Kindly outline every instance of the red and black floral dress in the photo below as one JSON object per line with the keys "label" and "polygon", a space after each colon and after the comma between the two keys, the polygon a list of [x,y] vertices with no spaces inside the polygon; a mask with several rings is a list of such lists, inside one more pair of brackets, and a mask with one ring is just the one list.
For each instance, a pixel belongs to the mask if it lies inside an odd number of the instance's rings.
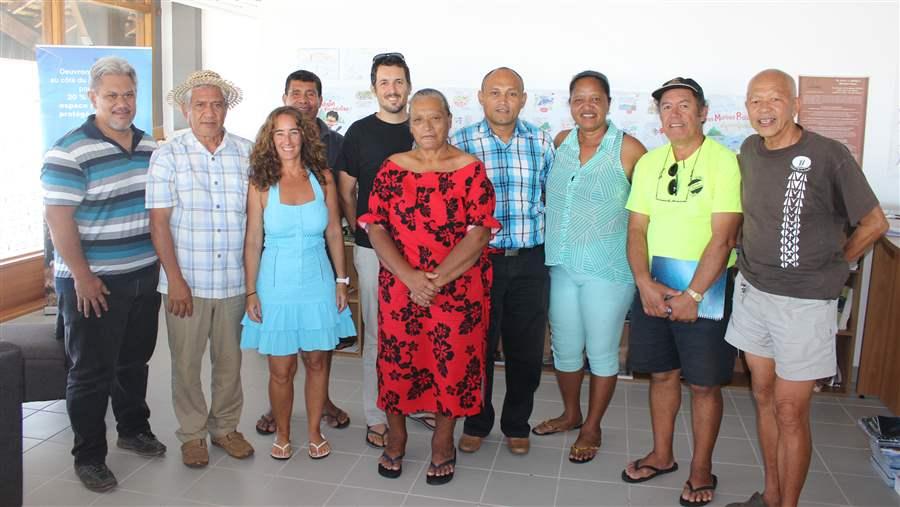
{"label": "red and black floral dress", "polygon": [[[482,404],[492,269],[485,249],[473,266],[460,277],[444,286],[428,307],[419,306],[410,300],[409,289],[383,266],[379,273],[378,348],[378,406],[387,412],[404,414],[431,410],[454,418],[480,413]],[[441,263],[472,227],[481,226],[496,232],[501,226],[494,217],[495,195],[482,163],[477,161],[453,171],[417,173],[404,169],[388,159],[377,173],[369,199],[368,213],[359,218],[359,224],[382,224],[411,267],[427,272],[432,271]]]}

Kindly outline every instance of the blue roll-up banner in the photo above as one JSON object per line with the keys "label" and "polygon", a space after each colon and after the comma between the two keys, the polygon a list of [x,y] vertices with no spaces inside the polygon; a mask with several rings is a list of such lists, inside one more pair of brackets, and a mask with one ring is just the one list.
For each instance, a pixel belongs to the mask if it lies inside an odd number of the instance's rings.
{"label": "blue roll-up banner", "polygon": [[134,126],[152,135],[152,53],[150,47],[72,46],[37,45],[35,50],[39,76],[44,152],[66,133],[82,124],[94,110],[87,94],[90,80],[90,69],[97,60],[106,56],[117,56],[126,59],[136,71],[138,82],[137,90],[136,113]]}

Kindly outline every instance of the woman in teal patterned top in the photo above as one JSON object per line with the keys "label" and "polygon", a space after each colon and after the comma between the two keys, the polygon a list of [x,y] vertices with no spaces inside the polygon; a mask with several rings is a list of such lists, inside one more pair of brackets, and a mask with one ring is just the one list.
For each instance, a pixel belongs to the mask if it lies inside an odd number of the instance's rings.
{"label": "woman in teal patterned top", "polygon": [[[599,72],[585,71],[576,75],[570,82],[570,112],[577,127],[558,133],[555,141],[558,151],[547,181],[546,196],[546,263],[550,268],[551,283],[549,317],[552,334],[552,347],[557,378],[564,405],[563,415],[535,426],[533,433],[540,435],[581,428],[578,438],[570,449],[569,460],[576,463],[586,463],[595,457],[601,442],[601,421],[615,388],[619,366],[618,349],[625,315],[634,295],[634,285],[626,254],[628,212],[625,208],[630,189],[630,179],[635,163],[647,151],[639,141],[618,129],[607,117],[611,101],[608,79]],[[580,397],[585,353],[588,357],[591,373],[588,417],[582,421]]]}

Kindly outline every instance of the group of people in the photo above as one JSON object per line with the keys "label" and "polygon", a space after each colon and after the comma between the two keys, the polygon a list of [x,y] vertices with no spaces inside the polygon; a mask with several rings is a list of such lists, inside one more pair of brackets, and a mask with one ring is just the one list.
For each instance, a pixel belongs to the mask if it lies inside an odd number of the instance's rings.
{"label": "group of people", "polygon": [[[721,386],[730,382],[738,348],[750,367],[766,474],[764,490],[740,505],[797,505],[810,460],[809,406],[815,380],[835,374],[836,301],[849,267],[888,227],[860,168],[844,145],[804,129],[794,121],[800,104],[792,77],[778,69],[761,71],[748,83],[746,107],[755,134],[745,141],[738,156],[702,133],[708,105],[699,82],[678,76],[652,92],[668,143],[650,151],[610,121],[610,80],[600,72],[584,71],[571,78],[569,104],[575,127],[551,136],[518,116],[527,99],[523,78],[512,68],[495,68],[484,76],[478,96],[485,118],[450,135],[452,116],[444,94],[428,87],[413,93],[409,67],[401,53],[382,53],[372,60],[371,83],[379,111],[352,124],[343,137],[317,117],[322,101],[322,81],[308,70],[288,75],[281,106],[270,113],[253,143],[224,130],[225,114],[241,100],[241,90],[212,71],[197,71],[167,96],[184,114],[191,128],[160,146],[133,125],[137,79],[128,62],[110,56],[93,65],[89,95],[97,114],[58,141],[46,156],[42,175],[47,219],[56,249],[56,275],[68,357],[67,407],[74,431],[75,472],[88,488],[105,491],[117,483],[107,466],[104,415],[111,396],[121,447],[151,457],[167,451],[150,430],[146,396],[148,362],[154,350],[161,292],[172,358],[172,393],[184,465],[208,464],[207,439],[239,460],[254,452],[237,428],[242,408],[241,348],[257,350],[268,359],[270,412],[262,415],[256,431],[276,434],[270,455],[278,460],[292,457],[291,422],[298,354],[304,365],[308,456],[320,460],[332,451],[320,426],[343,428],[351,421],[327,394],[332,352],[340,340],[357,334],[348,311],[348,275],[341,231],[342,215],[356,236],[353,252],[363,324],[363,401],[367,444],[383,449],[377,471],[388,479],[402,475],[407,415],[424,414],[434,425],[426,482],[441,485],[453,479],[458,451],[476,453],[496,422],[493,406],[494,352],[502,346],[507,381],[499,422],[509,453],[527,455],[531,437],[579,429],[567,458],[576,463],[590,462],[602,447],[601,422],[616,387],[620,335],[630,313],[629,362],[635,371],[649,373],[653,449],[621,471],[621,480],[637,484],[677,470],[672,440],[683,380],[691,388],[692,464],[679,503],[696,507],[712,501],[717,482],[711,461],[723,411]],[[564,413],[532,427],[529,423],[541,372],[547,322]],[[201,388],[201,364],[208,342],[212,367],[210,407]],[[586,368],[590,373],[587,415],[581,411],[580,391]],[[464,417],[462,436],[454,446],[455,422]]]}

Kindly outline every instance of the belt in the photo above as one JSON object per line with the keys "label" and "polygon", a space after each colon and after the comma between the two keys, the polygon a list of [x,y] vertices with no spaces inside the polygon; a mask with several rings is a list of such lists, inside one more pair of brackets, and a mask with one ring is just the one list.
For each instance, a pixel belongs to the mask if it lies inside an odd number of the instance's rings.
{"label": "belt", "polygon": [[536,245],[536,246],[524,248],[517,248],[505,249],[489,247],[487,252],[491,255],[495,255],[507,257],[514,257],[525,254],[531,251],[542,247],[544,245]]}

